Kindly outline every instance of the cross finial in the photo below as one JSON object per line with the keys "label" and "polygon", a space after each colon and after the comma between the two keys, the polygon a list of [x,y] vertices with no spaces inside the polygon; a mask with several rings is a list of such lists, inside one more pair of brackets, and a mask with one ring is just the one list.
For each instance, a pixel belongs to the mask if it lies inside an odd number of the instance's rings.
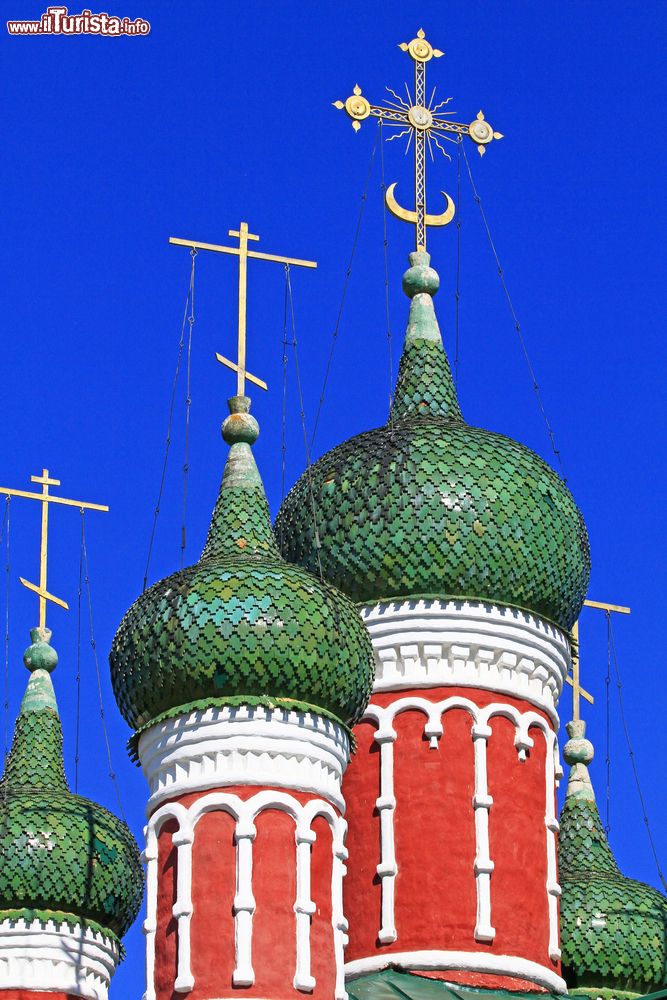
{"label": "cross finial", "polygon": [[[566,680],[573,690],[573,702],[572,719],[577,723],[580,719],[580,701],[582,697],[590,703],[594,705],[594,697],[580,685],[580,660],[578,647],[579,641],[579,624],[577,620],[574,625],[572,631],[574,642],[574,648],[572,656],[572,676],[567,675]],[[596,601],[584,600],[584,606],[605,611],[608,618],[611,613],[631,614],[631,608]]]}
{"label": "cross finial", "polygon": [[40,551],[40,583],[36,585],[21,577],[19,582],[39,596],[39,629],[46,629],[46,618],[47,600],[67,610],[69,605],[63,600],[50,593],[47,589],[49,514],[49,503],[79,507],[81,510],[90,509],[107,512],[110,507],[51,495],[49,486],[60,486],[60,480],[51,478],[48,469],[44,468],[41,476],[31,476],[31,481],[42,486],[41,492],[37,493],[0,487],[0,494],[10,497],[21,497],[39,501],[42,505]]}
{"label": "cross finial", "polygon": [[317,268],[316,262],[262,253],[248,249],[248,241],[258,241],[259,236],[249,232],[248,224],[242,221],[238,230],[229,230],[228,235],[239,240],[238,248],[172,238],[168,239],[171,244],[186,246],[199,250],[207,250],[223,253],[237,255],[239,259],[237,362],[232,361],[220,354],[216,354],[217,360],[237,373],[237,396],[244,396],[246,379],[263,389],[267,390],[267,384],[246,370],[246,323],[247,301],[247,258],[256,258],[290,265]]}
{"label": "cross finial", "polygon": [[425,178],[426,174],[426,146],[433,160],[433,145],[449,159],[449,155],[440,140],[458,143],[466,136],[474,140],[481,155],[492,140],[502,138],[502,134],[493,130],[480,110],[475,120],[466,125],[449,120],[454,111],[441,111],[453,98],[448,98],[434,105],[435,87],[427,101],[426,88],[426,63],[443,55],[442,51],[432,46],[426,39],[424,31],[420,28],[415,39],[399,46],[414,62],[414,90],[411,95],[406,83],[406,100],[390,87],[386,88],[392,99],[387,99],[384,107],[370,104],[357,84],[347,101],[334,101],[334,106],[348,113],[355,131],[359,130],[364,119],[374,117],[383,125],[399,129],[389,140],[407,136],[407,150],[414,141],[415,183],[415,211],[401,208],[395,197],[395,182],[386,189],[385,196],[387,207],[397,217],[416,226],[416,251],[426,251],[426,227],[447,225],[454,217],[455,207],[451,198],[443,191],[447,206],[442,214],[428,214],[426,210]]}

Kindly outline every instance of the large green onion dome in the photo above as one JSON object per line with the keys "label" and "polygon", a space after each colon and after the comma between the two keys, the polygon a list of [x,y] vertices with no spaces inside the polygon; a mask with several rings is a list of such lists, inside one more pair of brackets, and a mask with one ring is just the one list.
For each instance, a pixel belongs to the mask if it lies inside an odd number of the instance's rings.
{"label": "large green onion dome", "polygon": [[285,559],[312,570],[320,560],[325,578],[359,603],[422,597],[478,599],[522,607],[569,629],[576,619],[586,593],[590,567],[589,547],[583,518],[563,480],[535,453],[507,437],[468,425],[463,419],[432,303],[440,281],[425,251],[410,254],[411,266],[403,277],[403,288],[411,300],[408,328],[389,420],[386,426],[355,436],[327,453],[299,480],[284,501],[275,525]]}
{"label": "large green onion dome", "polygon": [[600,819],[588,770],[593,754],[593,745],[585,738],[585,723],[578,721],[567,725],[570,738],[564,749],[565,760],[571,767],[566,797],[560,819],[559,852],[559,880],[561,884],[561,942],[563,973],[570,992],[603,996],[630,997],[665,989],[667,985],[667,898],[656,889],[622,875],[614,858]]}
{"label": "large green onion dome", "polygon": [[125,616],[114,639],[110,659],[114,691],[123,716],[137,732],[167,716],[202,707],[224,704],[263,704],[328,714],[344,724],[354,724],[367,704],[373,671],[371,644],[355,607],[345,596],[300,567],[286,563],[279,554],[271,526],[267,501],[251,448],[258,435],[258,425],[250,414],[248,397],[236,396],[229,401],[231,414],[223,424],[223,438],[231,445],[205,547],[199,562],[155,584],[138,599]]}
{"label": "large green onion dome", "polygon": [[0,919],[51,920],[57,923],[86,924],[111,936],[121,937],[135,920],[143,896],[143,876],[138,847],[128,827],[100,805],[70,792],[65,775],[62,752],[62,730],[50,674],[57,663],[57,653],[49,644],[50,629],[35,629],[30,633],[33,640],[24,657],[31,674],[16,724],[14,738],[0,786]]}

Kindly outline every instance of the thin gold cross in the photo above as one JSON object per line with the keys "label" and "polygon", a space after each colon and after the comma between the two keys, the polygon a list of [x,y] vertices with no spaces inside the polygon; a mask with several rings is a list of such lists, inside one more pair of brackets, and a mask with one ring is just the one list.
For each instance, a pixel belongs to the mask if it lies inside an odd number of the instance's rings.
{"label": "thin gold cross", "polygon": [[239,239],[239,247],[229,247],[175,238],[168,238],[171,244],[186,246],[199,250],[208,250],[223,253],[237,255],[239,260],[238,305],[238,333],[237,362],[234,362],[216,353],[217,360],[237,373],[237,395],[241,396],[245,394],[245,379],[247,379],[266,391],[267,387],[265,382],[248,372],[246,368],[246,320],[247,298],[247,261],[249,257],[302,267],[317,268],[316,262],[263,253],[247,249],[249,240],[257,241],[260,237],[249,232],[247,223],[242,222],[238,231],[230,230],[227,235]]}
{"label": "thin gold cross", "polygon": [[46,628],[46,614],[47,600],[67,610],[69,605],[63,600],[48,592],[47,587],[48,542],[49,524],[49,504],[54,503],[86,509],[108,512],[110,507],[61,497],[50,494],[49,486],[61,486],[60,480],[50,478],[48,469],[43,469],[41,476],[31,476],[31,481],[42,486],[41,493],[30,492],[0,487],[0,493],[9,497],[19,497],[37,500],[42,503],[41,522],[40,567],[40,582],[38,586],[20,577],[20,582],[27,588],[39,596],[39,628]]}
{"label": "thin gold cross", "polygon": [[406,210],[399,205],[394,195],[395,183],[386,188],[385,197],[387,207],[397,218],[416,225],[416,250],[426,251],[426,226],[445,226],[454,218],[455,207],[451,198],[443,191],[448,207],[441,215],[427,214],[425,185],[426,165],[426,145],[433,160],[433,144],[448,158],[451,158],[439,140],[458,142],[466,135],[476,143],[481,155],[492,140],[503,138],[502,134],[493,130],[480,111],[474,121],[469,124],[456,123],[447,119],[455,112],[443,110],[438,118],[436,113],[453,99],[447,98],[434,106],[435,87],[427,103],[426,92],[426,63],[445,54],[426,40],[424,31],[420,29],[411,43],[401,43],[399,47],[411,57],[415,65],[415,78],[414,93],[410,94],[406,84],[407,101],[390,87],[386,88],[394,100],[386,99],[387,107],[372,105],[362,94],[361,88],[356,84],[353,93],[347,100],[334,102],[335,107],[346,112],[352,120],[352,127],[358,132],[364,119],[374,117],[383,124],[400,129],[390,140],[408,135],[407,151],[414,139],[415,193],[415,211]]}
{"label": "thin gold cross", "polygon": [[[574,624],[572,631],[574,642],[574,648],[572,658],[572,678],[568,674],[566,679],[573,689],[573,720],[577,722],[580,718],[580,696],[594,705],[594,697],[580,685],[580,660],[578,651],[579,639],[579,621]],[[607,615],[612,613],[631,614],[631,608],[594,601],[584,600],[584,606],[605,611]]]}

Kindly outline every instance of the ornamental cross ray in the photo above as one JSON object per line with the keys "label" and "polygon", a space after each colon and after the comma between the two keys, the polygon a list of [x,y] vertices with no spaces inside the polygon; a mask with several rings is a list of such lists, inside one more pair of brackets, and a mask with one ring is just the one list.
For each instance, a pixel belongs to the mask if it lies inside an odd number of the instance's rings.
{"label": "ornamental cross ray", "polygon": [[345,102],[336,101],[333,106],[348,113],[355,131],[359,130],[364,119],[374,117],[384,125],[399,129],[388,141],[408,135],[406,153],[414,144],[415,192],[415,211],[407,210],[400,206],[395,197],[396,182],[385,190],[386,205],[395,217],[415,225],[417,251],[426,251],[426,226],[443,226],[452,221],[455,211],[453,200],[443,191],[447,207],[442,214],[428,214],[426,210],[426,147],[433,160],[433,146],[450,158],[441,140],[457,143],[465,136],[469,136],[483,155],[487,145],[494,139],[503,138],[502,134],[493,130],[481,110],[471,124],[463,124],[448,120],[454,111],[441,111],[453,98],[447,98],[434,105],[435,87],[426,103],[426,63],[443,55],[441,50],[433,48],[421,28],[410,43],[401,43],[399,47],[410,55],[415,65],[414,93],[410,94],[406,83],[407,100],[390,88],[386,88],[392,98],[385,101],[385,106],[372,105],[363,95],[360,87],[355,85],[353,93]]}

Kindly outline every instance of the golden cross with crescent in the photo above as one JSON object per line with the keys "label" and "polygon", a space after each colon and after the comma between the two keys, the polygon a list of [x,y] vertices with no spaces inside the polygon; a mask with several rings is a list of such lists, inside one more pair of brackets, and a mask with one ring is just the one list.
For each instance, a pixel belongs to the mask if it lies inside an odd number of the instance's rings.
{"label": "golden cross with crescent", "polygon": [[21,584],[39,596],[39,628],[44,629],[46,625],[47,600],[67,610],[69,605],[63,600],[50,593],[47,589],[48,540],[49,528],[49,504],[53,503],[76,507],[82,510],[89,509],[108,512],[109,506],[90,503],[52,495],[49,491],[49,486],[61,486],[60,480],[50,478],[48,469],[43,469],[41,476],[31,476],[31,481],[42,486],[42,492],[38,493],[0,487],[0,494],[10,497],[18,497],[38,500],[41,504],[40,581],[38,586],[20,577]]}
{"label": "golden cross with crescent", "polygon": [[[579,640],[579,624],[577,620],[574,625],[572,631],[574,642],[574,648],[572,656],[572,676],[567,675],[566,679],[573,689],[573,721],[580,721],[580,696],[594,705],[594,697],[581,686],[580,679],[580,661],[578,648]],[[628,607],[587,600],[585,600],[583,606],[605,611],[607,617],[612,613],[630,614],[632,610]]]}
{"label": "golden cross with crescent", "polygon": [[414,93],[410,94],[406,83],[407,101],[390,88],[386,88],[394,99],[385,101],[386,107],[373,105],[362,95],[361,88],[356,84],[352,95],[344,102],[340,101],[333,102],[336,108],[345,110],[352,120],[352,127],[358,132],[364,119],[372,117],[387,125],[400,129],[389,141],[408,134],[407,151],[414,139],[415,191],[415,211],[406,210],[399,205],[395,197],[396,182],[390,185],[385,192],[386,205],[397,218],[416,225],[416,250],[424,251],[426,247],[426,226],[444,226],[452,221],[455,211],[453,200],[443,191],[447,206],[441,215],[426,213],[426,146],[433,160],[433,144],[449,159],[449,155],[439,140],[459,143],[464,136],[469,136],[483,155],[487,145],[494,139],[503,138],[502,134],[493,130],[480,110],[474,122],[463,124],[448,120],[453,111],[439,111],[453,99],[447,98],[434,106],[435,87],[427,103],[426,98],[426,63],[443,55],[442,51],[431,46],[421,28],[410,43],[401,43],[399,47],[410,55],[415,65],[415,78]]}
{"label": "golden cross with crescent", "polygon": [[287,266],[291,265],[312,268],[317,268],[316,262],[263,253],[248,249],[248,241],[258,241],[260,236],[250,233],[246,222],[241,222],[239,230],[229,230],[228,235],[239,240],[239,247],[230,247],[169,237],[169,244],[192,247],[196,250],[206,250],[239,256],[238,303],[238,331],[237,362],[233,362],[219,354],[215,354],[218,361],[237,373],[237,395],[243,396],[245,392],[245,380],[247,379],[262,389],[267,390],[267,384],[246,370],[246,320],[247,298],[247,258],[253,258],[282,263]]}

